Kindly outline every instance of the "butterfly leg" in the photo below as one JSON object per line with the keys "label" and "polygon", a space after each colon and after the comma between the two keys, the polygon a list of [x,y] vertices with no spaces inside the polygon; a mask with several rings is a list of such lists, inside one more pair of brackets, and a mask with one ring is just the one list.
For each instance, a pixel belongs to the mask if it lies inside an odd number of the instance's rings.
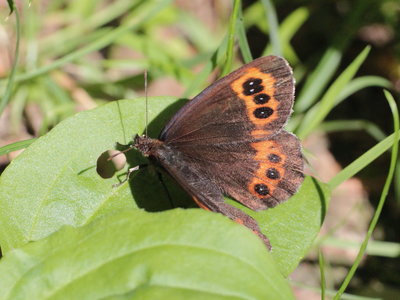
{"label": "butterfly leg", "polygon": [[116,184],[113,185],[114,188],[121,186],[124,183],[130,180],[130,177],[132,173],[140,169],[142,169],[148,166],[147,164],[143,164],[130,168],[129,167],[127,174],[126,172],[126,177],[120,182]]}

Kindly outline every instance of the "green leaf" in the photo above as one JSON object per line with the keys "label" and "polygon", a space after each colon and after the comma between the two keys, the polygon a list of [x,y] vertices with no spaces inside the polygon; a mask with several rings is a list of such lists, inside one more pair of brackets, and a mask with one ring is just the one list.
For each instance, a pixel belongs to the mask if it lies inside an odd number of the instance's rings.
{"label": "green leaf", "polygon": [[[41,238],[55,231],[62,225],[83,225],[95,216],[116,208],[137,207],[132,195],[134,194],[141,207],[145,207],[149,210],[156,210],[156,204],[146,203],[146,197],[155,193],[158,204],[164,203],[164,209],[170,206],[169,202],[158,195],[163,194],[162,187],[152,189],[147,194],[136,185],[144,182],[157,185],[157,180],[143,172],[129,184],[122,185],[118,189],[111,186],[118,182],[117,178],[103,179],[96,172],[96,160],[104,151],[115,148],[115,143],[128,144],[134,134],[143,132],[145,121],[145,99],[136,99],[116,102],[88,111],[80,113],[62,122],[50,132],[33,143],[5,170],[0,178],[0,244],[4,253],[29,241]],[[157,122],[149,123],[149,135],[156,136],[163,126],[184,102],[171,98],[149,98],[149,121],[158,115]],[[132,151],[127,160],[133,165],[145,162],[137,153]]]}
{"label": "green leaf", "polygon": [[[119,182],[116,176],[108,179],[101,178],[96,171],[96,161],[104,151],[115,148],[115,143],[128,144],[133,134],[144,132],[145,116],[145,100],[141,99],[114,102],[89,111],[82,112],[62,122],[49,133],[32,144],[5,170],[0,179],[0,245],[5,253],[30,241],[42,238],[54,232],[64,225],[80,226],[88,223],[93,219],[115,210],[140,207],[148,211],[160,211],[170,209],[171,204],[165,189],[159,181],[153,168],[149,167],[133,174],[130,181],[116,188],[111,186]],[[313,178],[307,178],[299,192],[287,202],[273,209],[257,212],[245,210],[257,220],[263,232],[270,238],[273,248],[273,255],[282,274],[287,275],[295,268],[310,246],[320,227],[326,210],[327,190]],[[149,136],[156,137],[161,129],[175,112],[186,102],[166,97],[149,98]],[[174,206],[188,207],[196,205],[165,173],[163,177]],[[127,153],[127,159],[130,167],[146,163],[146,159],[135,149]],[[124,177],[126,169],[119,174]]]}
{"label": "green leaf", "polygon": [[307,176],[299,191],[287,201],[271,209],[255,212],[232,200],[227,200],[228,203],[240,208],[255,219],[256,219],[262,232],[270,239],[272,246],[272,254],[281,271],[284,276],[288,276],[297,266],[300,261],[307,253],[312,243],[316,237],[323,222],[329,202],[329,189],[327,185],[319,182],[315,179]]}
{"label": "green leaf", "polygon": [[[260,240],[251,232],[219,215],[200,210],[186,210],[176,209],[167,212],[157,213],[148,213],[138,210],[119,211],[108,215],[80,228],[65,227],[47,238],[31,243],[7,253],[0,263],[0,293],[3,299],[100,299],[107,297],[114,299],[281,299],[294,299],[288,284],[276,267],[270,254]],[[219,234],[209,234],[215,231]]]}

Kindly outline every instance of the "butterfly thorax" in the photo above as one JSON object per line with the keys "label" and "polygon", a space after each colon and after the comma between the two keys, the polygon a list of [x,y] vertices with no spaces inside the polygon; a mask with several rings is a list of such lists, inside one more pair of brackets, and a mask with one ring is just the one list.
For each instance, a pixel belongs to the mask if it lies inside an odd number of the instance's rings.
{"label": "butterfly thorax", "polygon": [[145,156],[151,156],[158,152],[157,151],[163,144],[163,142],[159,140],[150,138],[146,136],[142,136],[136,135],[134,139],[134,143],[133,146],[137,149]]}

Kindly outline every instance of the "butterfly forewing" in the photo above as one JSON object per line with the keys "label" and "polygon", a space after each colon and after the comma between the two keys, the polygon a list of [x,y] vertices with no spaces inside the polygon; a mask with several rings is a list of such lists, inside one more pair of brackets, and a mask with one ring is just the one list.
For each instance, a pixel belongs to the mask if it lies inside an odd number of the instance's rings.
{"label": "butterfly forewing", "polygon": [[275,134],[284,126],[291,112],[294,96],[294,82],[291,69],[284,59],[274,56],[268,56],[257,59],[215,82],[192,100],[177,113],[165,127],[159,138],[167,142],[202,144],[229,143],[233,141],[249,140]]}

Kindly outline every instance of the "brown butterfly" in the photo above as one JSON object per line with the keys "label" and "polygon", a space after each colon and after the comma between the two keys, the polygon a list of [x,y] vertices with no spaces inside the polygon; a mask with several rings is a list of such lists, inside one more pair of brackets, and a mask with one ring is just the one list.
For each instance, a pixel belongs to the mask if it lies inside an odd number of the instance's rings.
{"label": "brown butterfly", "polygon": [[269,249],[271,248],[268,238],[262,233],[256,221],[242,211],[224,202],[223,195],[227,195],[253,210],[261,210],[273,207],[283,202],[296,192],[303,180],[303,159],[299,140],[292,134],[283,129],[292,111],[294,96],[294,80],[291,68],[284,59],[276,56],[267,56],[254,60],[215,82],[180,109],[164,128],[157,140],[144,136],[135,136],[134,147],[145,155],[157,160],[168,173],[190,194],[200,207],[214,212],[218,212],[251,229],[262,239]]}

